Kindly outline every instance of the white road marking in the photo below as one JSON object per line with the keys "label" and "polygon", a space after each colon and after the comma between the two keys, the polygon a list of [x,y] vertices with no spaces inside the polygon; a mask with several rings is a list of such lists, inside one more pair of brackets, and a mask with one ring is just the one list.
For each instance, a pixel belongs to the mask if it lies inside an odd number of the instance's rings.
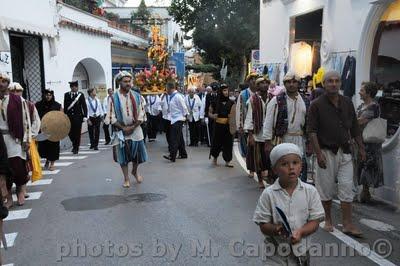
{"label": "white road marking", "polygon": [[[59,160],[80,160],[85,159],[88,157],[86,156],[60,156]],[[41,161],[45,161],[45,159],[41,159]]]}
{"label": "white road marking", "polygon": [[[6,242],[7,242],[7,246],[8,248],[14,246],[14,243],[16,238],[18,234],[16,231],[15,233],[13,233],[5,234]],[[5,248],[3,246],[3,243],[1,243],[1,248]]]}
{"label": "white road marking", "polygon": [[52,171],[44,170],[42,172],[43,175],[54,175],[59,173],[61,171],[57,169],[57,170]]}
{"label": "white road marking", "polygon": [[[69,166],[73,164],[73,162],[55,162],[54,166],[57,167]],[[42,163],[42,167],[44,167],[44,163]]]}
{"label": "white road marking", "polygon": [[48,185],[52,183],[52,179],[40,179],[42,180],[38,180],[32,183],[30,180],[27,184],[27,186],[35,186],[44,185]]}
{"label": "white road marking", "polygon": [[395,227],[389,224],[384,223],[380,221],[369,219],[360,219],[360,223],[361,223],[375,230],[380,231],[387,232],[395,230]]}
{"label": "white road marking", "polygon": [[[28,192],[27,194],[30,196],[24,200],[36,200],[40,198],[42,194],[42,192]],[[12,196],[14,201],[17,201],[17,197],[14,193]]]}
{"label": "white road marking", "polygon": [[12,263],[10,264],[2,265],[5,266],[14,266],[14,264]]}
{"label": "white road marking", "polygon": [[[92,151],[88,150],[86,151],[79,151],[79,154],[96,154],[101,152],[99,151]],[[71,155],[74,153],[70,152],[64,152],[59,154],[63,155]],[[76,156],[78,156],[77,154]]]}
{"label": "white road marking", "polygon": [[[87,148],[81,148],[79,152],[82,151],[93,151],[91,150],[95,151],[95,150]],[[112,147],[99,147],[98,150],[108,150]]]}
{"label": "white road marking", "polygon": [[[335,228],[334,227],[334,231],[329,233],[331,234],[340,240],[347,245],[355,250],[360,254],[365,257],[378,264],[379,265],[391,266],[395,266],[396,265],[379,255],[375,252],[357,241],[341,232]],[[319,227],[323,228],[325,222],[321,222]]]}
{"label": "white road marking", "polygon": [[9,215],[3,220],[6,221],[17,220],[29,218],[28,217],[32,209],[25,209],[23,210],[15,210],[9,211]]}

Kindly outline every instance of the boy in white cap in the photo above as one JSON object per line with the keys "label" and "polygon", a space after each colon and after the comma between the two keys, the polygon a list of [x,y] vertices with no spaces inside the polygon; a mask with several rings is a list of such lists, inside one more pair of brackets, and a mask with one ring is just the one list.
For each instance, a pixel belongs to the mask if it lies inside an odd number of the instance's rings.
{"label": "boy in white cap", "polygon": [[[310,260],[308,251],[311,245],[311,236],[318,228],[319,224],[324,218],[324,210],[322,206],[318,192],[314,187],[306,183],[302,182],[299,178],[302,168],[302,153],[297,145],[289,143],[280,144],[273,148],[270,154],[271,164],[275,173],[278,177],[274,184],[265,189],[259,200],[254,214],[253,221],[259,226],[262,233],[267,236],[267,241],[275,247],[273,255],[267,258],[267,265],[299,265],[301,260],[301,265],[309,265]],[[276,207],[279,207],[285,214],[292,233],[290,236],[286,231]],[[290,248],[290,252],[283,252],[285,247]]]}

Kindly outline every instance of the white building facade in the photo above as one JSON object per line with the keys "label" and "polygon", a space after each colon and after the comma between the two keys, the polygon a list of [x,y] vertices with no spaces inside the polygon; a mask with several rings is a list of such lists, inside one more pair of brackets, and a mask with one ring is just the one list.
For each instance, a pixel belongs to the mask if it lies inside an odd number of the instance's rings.
{"label": "white building facade", "polygon": [[[22,0],[3,0],[0,12],[0,72],[7,73],[13,80],[21,83],[25,89],[25,97],[35,102],[41,100],[43,89],[54,89],[56,100],[62,103],[64,93],[69,91],[69,81],[78,80],[80,89],[86,93],[86,89],[94,87],[98,89],[101,94],[105,93],[107,88],[111,88],[113,80],[112,71],[112,42],[121,42],[125,45],[141,47],[140,51],[145,55],[145,48],[147,40],[109,26],[109,21],[100,17],[93,15],[55,0],[26,1]],[[18,18],[14,14],[19,14]]]}
{"label": "white building facade", "polygon": [[[260,0],[260,62],[267,66],[278,66],[281,78],[286,70],[304,68],[299,70],[311,74],[320,66],[329,69],[334,68],[343,72],[346,57],[354,57],[356,64],[354,69],[355,81],[355,90],[352,99],[356,107],[361,103],[358,94],[362,81],[375,81],[382,85],[383,91],[379,92],[382,116],[388,120],[388,139],[383,145],[383,154],[385,181],[384,186],[374,190],[374,196],[400,207],[400,141],[399,137],[400,109],[400,50],[398,46],[400,39],[400,0],[380,0],[376,1],[356,0],[342,0],[338,1],[324,0]],[[304,64],[295,63],[299,58],[303,60]],[[303,46],[305,52],[300,52]]]}

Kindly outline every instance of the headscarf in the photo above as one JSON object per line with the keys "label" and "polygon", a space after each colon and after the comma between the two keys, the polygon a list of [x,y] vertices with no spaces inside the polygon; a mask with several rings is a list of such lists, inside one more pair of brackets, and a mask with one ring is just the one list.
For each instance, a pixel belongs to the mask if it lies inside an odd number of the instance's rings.
{"label": "headscarf", "polygon": [[230,101],[229,96],[227,98],[224,94],[223,96],[223,90],[228,88],[229,87],[225,84],[221,84],[223,85],[219,86],[217,97],[216,106],[216,113],[219,114],[220,112],[221,107],[222,103]]}
{"label": "headscarf", "polygon": [[274,167],[279,160],[279,159],[286,155],[290,154],[294,154],[299,156],[301,159],[303,155],[301,151],[297,145],[290,143],[283,143],[278,145],[273,148],[270,154],[271,165]]}

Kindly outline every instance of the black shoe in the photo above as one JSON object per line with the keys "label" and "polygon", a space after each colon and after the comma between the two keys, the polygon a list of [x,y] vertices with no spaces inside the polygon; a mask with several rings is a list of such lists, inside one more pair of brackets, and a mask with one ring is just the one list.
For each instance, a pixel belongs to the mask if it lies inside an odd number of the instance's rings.
{"label": "black shoe", "polygon": [[177,159],[187,159],[188,158],[187,154],[186,156],[178,156]]}
{"label": "black shoe", "polygon": [[99,150],[98,147],[94,147],[93,149],[97,151]]}
{"label": "black shoe", "polygon": [[74,154],[78,154],[78,150],[75,149],[71,152]]}
{"label": "black shoe", "polygon": [[104,145],[109,145],[111,141],[106,141]]}
{"label": "black shoe", "polygon": [[94,146],[90,146],[90,149],[94,149]]}
{"label": "black shoe", "polygon": [[172,162],[175,162],[175,158],[174,160],[171,156],[167,155],[163,155],[163,159],[164,158]]}

